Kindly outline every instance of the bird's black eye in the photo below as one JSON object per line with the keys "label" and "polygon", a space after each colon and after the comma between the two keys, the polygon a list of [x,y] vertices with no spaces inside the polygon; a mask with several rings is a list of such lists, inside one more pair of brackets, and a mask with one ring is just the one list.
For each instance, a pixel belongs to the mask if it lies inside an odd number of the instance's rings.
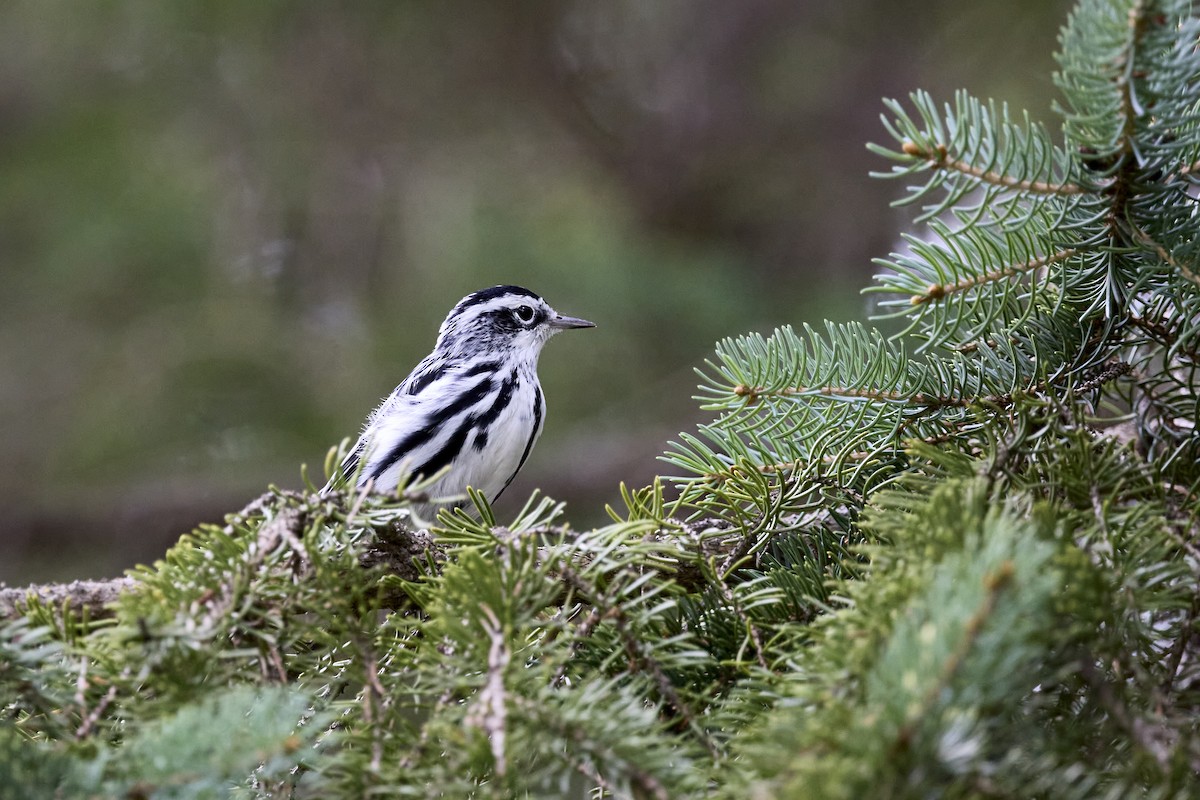
{"label": "bird's black eye", "polygon": [[528,323],[532,321],[535,313],[532,307],[527,305],[523,305],[515,309],[515,314],[518,320],[524,323]]}

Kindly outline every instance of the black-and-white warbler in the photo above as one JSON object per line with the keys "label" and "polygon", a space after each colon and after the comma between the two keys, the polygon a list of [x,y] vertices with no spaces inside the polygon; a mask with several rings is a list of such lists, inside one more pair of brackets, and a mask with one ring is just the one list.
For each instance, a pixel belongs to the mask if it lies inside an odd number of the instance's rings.
{"label": "black-and-white warbler", "polygon": [[431,478],[447,467],[445,475],[424,489],[432,501],[415,506],[419,516],[432,515],[438,507],[461,501],[469,486],[494,502],[526,461],[543,427],[546,405],[536,370],[541,349],[550,337],[565,329],[594,327],[593,322],[557,314],[537,293],[512,285],[481,290],[461,299],[442,323],[434,349],[367,418],[361,435],[328,488],[357,476],[358,487],[372,485],[375,491],[395,491],[402,476]]}

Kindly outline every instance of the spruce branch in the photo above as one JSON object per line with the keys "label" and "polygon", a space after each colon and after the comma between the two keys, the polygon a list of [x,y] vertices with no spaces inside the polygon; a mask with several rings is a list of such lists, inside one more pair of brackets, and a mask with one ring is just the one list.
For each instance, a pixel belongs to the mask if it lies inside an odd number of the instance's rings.
{"label": "spruce branch", "polygon": [[642,640],[634,631],[627,613],[623,609],[623,604],[611,597],[600,587],[587,584],[579,573],[567,566],[560,566],[557,571],[561,580],[594,606],[602,610],[602,618],[611,620],[621,640],[631,671],[646,671],[652,678],[668,709],[682,720],[687,729],[696,737],[714,759],[718,757],[719,752],[715,744],[698,723],[698,718],[681,696],[663,667],[647,648]]}
{"label": "spruce branch", "polygon": [[1120,360],[1112,360],[1097,369],[1083,381],[1073,387],[1073,394],[1080,395],[1096,390],[1117,379],[1133,373],[1133,366]]}
{"label": "spruce branch", "polygon": [[[37,584],[21,587],[0,587],[0,619],[18,618],[26,614],[31,598],[49,608],[59,608],[92,621],[107,619],[113,615],[112,604],[138,583],[135,577],[125,576],[114,579]],[[385,569],[401,581],[417,581],[424,573],[419,564],[442,562],[445,557],[445,546],[436,535],[425,529],[412,529],[400,523],[393,523],[375,530],[375,537],[363,547],[361,562],[364,567]],[[260,528],[248,566],[260,565],[262,557],[286,541],[298,554],[304,552],[301,538],[303,514],[295,511],[274,517]],[[689,591],[697,591],[706,580],[701,571],[689,568],[689,558],[707,559],[725,557],[734,545],[727,540],[708,537],[692,542],[693,553],[683,552],[684,559],[677,565],[676,579],[681,587]],[[226,614],[238,590],[237,581],[230,580],[217,589],[207,591],[198,598],[200,607],[205,608],[204,618],[211,622]],[[553,538],[562,535],[568,530],[564,526],[547,525],[529,529],[528,534]],[[300,497],[299,493],[266,493],[255,501],[257,510],[271,497]],[[689,523],[688,528],[703,528],[719,523],[715,520]],[[301,567],[295,577],[302,580],[306,572]],[[390,598],[400,601],[400,594]]]}
{"label": "spruce branch", "polygon": [[954,171],[973,177],[984,183],[1003,188],[1032,193],[1058,195],[1071,195],[1084,193],[1085,188],[1073,183],[1055,183],[1039,180],[1027,180],[1000,173],[990,169],[978,167],[964,160],[951,157],[947,145],[941,142],[923,145],[910,140],[905,140],[900,144],[903,153],[914,158],[926,161],[934,168]]}
{"label": "spruce branch", "polygon": [[[565,759],[572,769],[589,778],[599,777],[598,785],[603,786],[609,783],[597,769],[595,765],[575,754],[573,750],[578,748],[586,752],[591,751],[605,761],[613,758],[612,752],[595,752],[597,746],[589,741],[588,731],[578,726],[566,724],[558,717],[546,713],[544,708],[524,697],[516,696],[511,700],[527,717],[550,729],[559,737],[573,746],[558,756]],[[660,780],[649,771],[644,769],[635,761],[622,760],[622,767],[634,784],[643,795],[658,800],[671,800],[671,794]]]}
{"label": "spruce branch", "polygon": [[943,663],[936,680],[929,685],[918,703],[908,711],[908,717],[897,732],[890,749],[894,754],[901,754],[908,750],[918,727],[923,723],[930,712],[942,699],[956,679],[972,651],[977,645],[981,634],[994,615],[1000,594],[1011,587],[1015,574],[1013,562],[1005,561],[983,577],[985,593],[981,604],[964,623],[959,641]]}
{"label": "spruce branch", "polygon": [[1017,277],[1066,260],[1077,254],[1078,249],[1068,248],[1046,256],[1030,259],[993,270],[985,273],[964,278],[952,284],[931,283],[924,293],[913,295],[909,301],[913,306],[943,299],[948,295],[975,289],[986,284]]}
{"label": "spruce branch", "polygon": [[1151,236],[1139,227],[1132,226],[1134,234],[1139,241],[1152,249],[1161,261],[1167,264],[1177,271],[1188,280],[1200,287],[1200,277],[1186,265],[1174,258],[1163,245],[1154,240]]}
{"label": "spruce branch", "polygon": [[909,177],[922,172],[929,174],[923,185],[912,187],[898,205],[926,201],[917,222],[928,222],[948,211],[969,227],[983,222],[1015,230],[1047,209],[1070,208],[1087,195],[1086,186],[1072,179],[1077,170],[1074,160],[1063,150],[1055,146],[1042,126],[1032,123],[1025,114],[1019,121],[1011,118],[1006,107],[979,100],[962,91],[956,94],[953,103],[940,107],[923,91],[910,95],[913,114],[895,100],[884,101],[891,116],[883,117],[884,126],[900,147],[896,151],[872,143],[868,148],[898,163],[890,173],[872,173],[877,177]]}
{"label": "spruce branch", "polygon": [[[755,658],[760,668],[766,672],[772,671],[766,657],[767,651],[761,629],[750,617],[746,612],[743,605],[732,590],[726,580],[720,578],[714,581],[727,605],[739,619],[745,627],[749,639],[754,649]],[[728,575],[732,570],[732,565],[722,565],[722,575]]]}
{"label": "spruce branch", "polygon": [[788,386],[775,388],[762,386],[751,387],[739,384],[733,388],[733,395],[745,398],[746,405],[752,405],[764,396],[779,397],[827,397],[833,400],[854,400],[861,399],[884,403],[906,404],[928,408],[966,408],[976,406],[991,406],[1002,407],[1012,404],[1012,394],[965,397],[935,396],[920,392],[907,393],[898,391],[840,386]]}

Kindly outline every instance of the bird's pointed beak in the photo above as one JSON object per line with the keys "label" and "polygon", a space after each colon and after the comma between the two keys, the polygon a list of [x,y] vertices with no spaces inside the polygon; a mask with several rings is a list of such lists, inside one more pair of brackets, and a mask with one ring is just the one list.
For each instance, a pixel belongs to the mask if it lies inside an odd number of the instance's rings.
{"label": "bird's pointed beak", "polygon": [[549,326],[556,330],[560,330],[595,327],[594,323],[583,319],[556,314],[548,322]]}

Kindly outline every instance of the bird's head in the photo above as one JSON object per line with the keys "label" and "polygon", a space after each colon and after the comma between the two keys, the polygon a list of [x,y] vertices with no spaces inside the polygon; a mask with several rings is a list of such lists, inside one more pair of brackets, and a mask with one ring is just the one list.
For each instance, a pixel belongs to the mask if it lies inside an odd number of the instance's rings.
{"label": "bird's head", "polygon": [[462,299],[449,314],[440,328],[437,349],[445,353],[465,356],[488,352],[507,353],[525,353],[535,358],[544,344],[553,335],[565,329],[595,327],[592,322],[559,314],[544,300],[532,291],[516,286],[504,285],[478,291]]}

